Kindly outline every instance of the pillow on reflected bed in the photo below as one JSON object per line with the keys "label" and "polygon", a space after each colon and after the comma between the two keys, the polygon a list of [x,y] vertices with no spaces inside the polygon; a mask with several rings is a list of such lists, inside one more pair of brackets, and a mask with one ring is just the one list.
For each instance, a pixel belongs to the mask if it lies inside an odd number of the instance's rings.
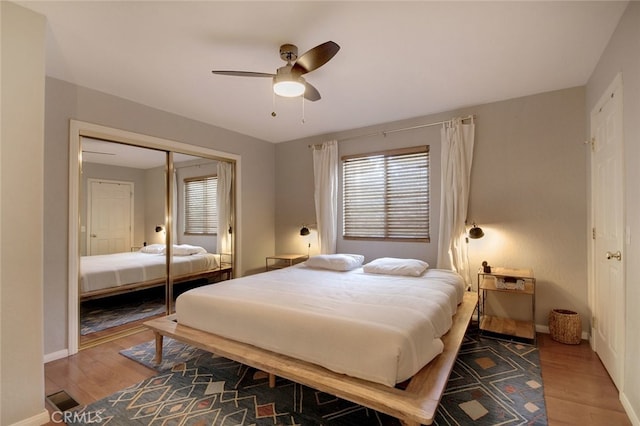
{"label": "pillow on reflected bed", "polygon": [[165,252],[165,245],[163,244],[151,244],[149,245],[143,246],[139,251],[143,253],[152,254],[164,254]]}
{"label": "pillow on reflected bed", "polygon": [[348,271],[360,267],[364,260],[364,256],[356,254],[326,254],[324,255],[317,255],[310,258],[305,262],[305,265],[312,268],[327,269],[337,271]]}
{"label": "pillow on reflected bed", "polygon": [[[173,256],[187,256],[197,254],[204,254],[208,252],[203,247],[184,244],[179,245],[173,245]],[[166,254],[166,249],[164,244],[151,244],[141,248],[140,252],[144,253],[153,254]]]}
{"label": "pillow on reflected bed", "polygon": [[426,271],[429,266],[427,262],[415,259],[407,259],[386,257],[384,258],[378,258],[363,266],[364,272],[371,273],[380,274],[395,275],[412,276],[416,277],[421,275]]}

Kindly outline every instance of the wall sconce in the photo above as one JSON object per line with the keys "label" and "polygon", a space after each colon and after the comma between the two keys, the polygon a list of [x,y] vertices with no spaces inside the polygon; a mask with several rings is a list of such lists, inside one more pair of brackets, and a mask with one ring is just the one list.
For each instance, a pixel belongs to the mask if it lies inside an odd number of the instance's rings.
{"label": "wall sconce", "polygon": [[303,225],[300,230],[300,232],[299,230],[300,236],[306,236],[310,234],[310,232],[309,228],[305,225]]}
{"label": "wall sconce", "polygon": [[468,233],[468,237],[472,239],[477,239],[481,238],[485,235],[484,234],[483,230],[479,227],[477,225],[474,221],[473,224],[471,228],[469,229]]}
{"label": "wall sconce", "polygon": [[156,225],[155,230],[156,233],[161,232],[165,230],[164,226],[162,225]]}

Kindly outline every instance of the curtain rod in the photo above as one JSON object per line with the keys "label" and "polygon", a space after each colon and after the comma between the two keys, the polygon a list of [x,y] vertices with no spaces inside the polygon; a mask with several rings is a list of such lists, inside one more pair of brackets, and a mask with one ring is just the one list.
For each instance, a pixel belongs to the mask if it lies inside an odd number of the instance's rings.
{"label": "curtain rod", "polygon": [[[211,162],[206,160],[210,160],[211,159],[198,159],[196,160],[188,160],[191,161],[205,161],[207,162],[202,162],[200,163],[187,165],[177,166],[174,165],[174,169],[181,169],[197,167],[199,168],[203,166],[208,166],[214,164]],[[219,160],[211,160],[213,161],[219,162]]]}
{"label": "curtain rod", "polygon": [[[361,138],[382,135],[386,137],[387,134],[405,131],[428,127],[436,126],[446,124],[452,120],[444,120],[441,121],[425,124],[402,128],[389,130],[385,131],[380,131],[367,134],[352,136],[337,140],[340,142]],[[461,120],[471,120],[475,119],[476,115],[467,115],[469,116],[462,117]],[[312,148],[317,146],[321,146],[321,144],[312,144],[307,147]]]}

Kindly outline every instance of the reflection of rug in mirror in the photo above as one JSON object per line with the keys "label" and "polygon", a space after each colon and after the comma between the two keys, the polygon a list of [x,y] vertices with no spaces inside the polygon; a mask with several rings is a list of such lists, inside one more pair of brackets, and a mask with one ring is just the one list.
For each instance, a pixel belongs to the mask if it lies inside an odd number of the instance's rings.
{"label": "reflection of rug in mirror", "polygon": [[[268,388],[267,374],[165,337],[163,364],[156,367],[158,375],[88,406],[81,412],[97,414],[103,419],[111,419],[109,424],[150,424],[273,425],[400,425],[397,420],[374,411],[284,379],[278,378],[275,389]],[[537,348],[533,346],[497,341],[472,335],[465,338],[434,421],[434,425],[545,425],[547,421]],[[152,366],[155,353],[154,342],[147,342],[120,353],[147,366]]]}
{"label": "reflection of rug in mirror", "polygon": [[[80,308],[80,333],[82,336],[134,322],[165,313],[165,305],[164,301],[165,293],[164,287],[160,286],[131,292],[82,302]],[[207,284],[207,280],[194,280],[174,285],[174,299],[183,292],[195,287]]]}
{"label": "reflection of rug in mirror", "polygon": [[81,303],[80,310],[80,334],[85,335],[130,323],[156,315],[165,313],[164,292],[164,288],[154,288],[152,289],[142,290],[130,293],[86,301]]}

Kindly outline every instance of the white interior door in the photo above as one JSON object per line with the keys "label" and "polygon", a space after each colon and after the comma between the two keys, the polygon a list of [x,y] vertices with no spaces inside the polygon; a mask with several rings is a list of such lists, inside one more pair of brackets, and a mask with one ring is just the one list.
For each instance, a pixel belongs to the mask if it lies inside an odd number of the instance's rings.
{"label": "white interior door", "polygon": [[133,183],[96,180],[89,180],[89,255],[94,255],[127,252],[131,250],[133,187]]}
{"label": "white interior door", "polygon": [[591,114],[592,157],[593,237],[593,269],[594,273],[592,334],[594,347],[617,387],[621,390],[623,375],[624,317],[625,313],[624,294],[625,279],[624,274],[624,217],[622,107],[622,83],[619,76],[604,95]]}

